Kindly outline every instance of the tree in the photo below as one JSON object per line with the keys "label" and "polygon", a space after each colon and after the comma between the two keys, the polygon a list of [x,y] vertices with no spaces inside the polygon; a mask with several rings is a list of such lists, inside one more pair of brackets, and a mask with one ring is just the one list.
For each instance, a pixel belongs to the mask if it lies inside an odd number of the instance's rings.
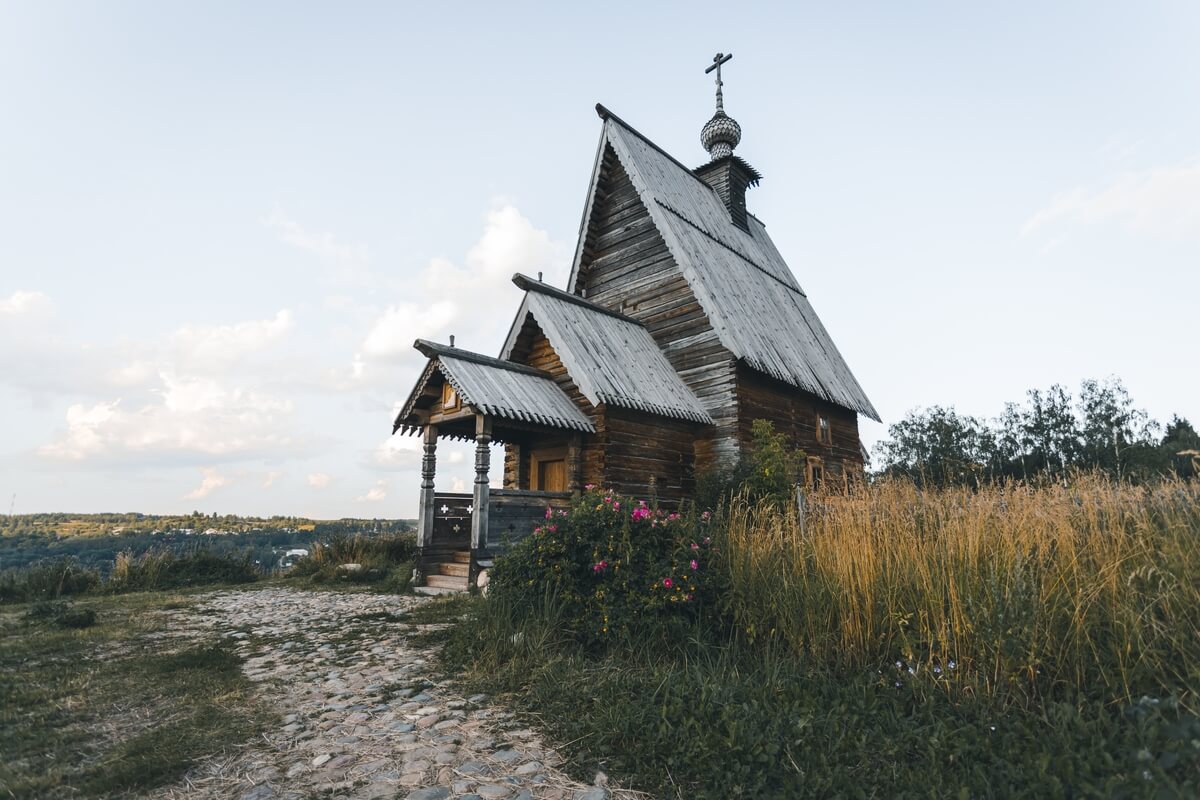
{"label": "tree", "polygon": [[926,410],[910,411],[905,418],[889,427],[890,439],[880,442],[875,449],[882,463],[884,474],[908,476],[918,483],[939,486],[975,482],[982,478],[991,476],[995,462],[996,447],[995,434],[976,418],[957,414],[952,408],[934,406]]}
{"label": "tree", "polygon": [[1161,455],[1180,477],[1191,479],[1196,477],[1200,466],[1200,435],[1188,420],[1174,415],[1171,422],[1166,426],[1164,435],[1159,445],[1159,451]]}

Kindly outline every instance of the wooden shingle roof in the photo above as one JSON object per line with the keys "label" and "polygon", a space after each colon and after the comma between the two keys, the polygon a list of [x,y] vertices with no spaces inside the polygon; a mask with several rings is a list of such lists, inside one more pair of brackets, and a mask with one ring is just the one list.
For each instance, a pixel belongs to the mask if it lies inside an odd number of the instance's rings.
{"label": "wooden shingle roof", "polygon": [[[880,417],[846,363],[760,221],[751,215],[747,232],[733,224],[728,210],[712,188],[693,172],[600,105],[597,109],[605,123],[596,163],[610,146],[617,156],[724,347],[749,367],[878,421]],[[583,238],[568,286],[578,292]]]}
{"label": "wooden shingle roof", "polygon": [[431,360],[395,420],[393,430],[408,432],[419,427],[421,421],[414,415],[426,385],[435,372],[440,372],[459,394],[464,403],[489,416],[550,427],[593,433],[595,429],[591,422],[549,376],[534,368],[423,340],[417,340],[414,346]]}
{"label": "wooden shingle roof", "polygon": [[710,425],[712,419],[692,392],[674,370],[646,328],[639,322],[615,311],[521,275],[516,275],[513,282],[527,291],[501,355],[510,358],[527,316],[532,316],[547,338],[580,391],[594,405],[610,405]]}

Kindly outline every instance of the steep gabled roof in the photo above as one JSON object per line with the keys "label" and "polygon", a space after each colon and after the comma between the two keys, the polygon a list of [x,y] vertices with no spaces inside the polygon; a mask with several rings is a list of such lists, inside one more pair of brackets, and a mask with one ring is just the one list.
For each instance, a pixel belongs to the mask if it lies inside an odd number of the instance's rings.
{"label": "steep gabled roof", "polygon": [[750,367],[844,407],[879,421],[879,416],[829,336],[795,278],[758,219],[749,217],[749,232],[738,228],[714,190],[693,172],[600,105],[604,127],[569,288],[579,291],[583,246],[605,149],[611,146],[724,347]]}
{"label": "steep gabled roof", "polygon": [[594,405],[610,405],[710,425],[712,420],[699,401],[674,370],[648,331],[641,323],[615,311],[517,274],[513,280],[526,294],[503,349],[503,358],[510,358],[527,318],[531,316],[543,332],[581,393]]}
{"label": "steep gabled roof", "polygon": [[594,433],[596,428],[547,374],[533,368],[424,340],[417,340],[414,347],[431,359],[395,420],[393,430],[415,428],[421,423],[413,416],[426,385],[436,372],[440,372],[458,393],[464,403],[490,416],[558,428]]}

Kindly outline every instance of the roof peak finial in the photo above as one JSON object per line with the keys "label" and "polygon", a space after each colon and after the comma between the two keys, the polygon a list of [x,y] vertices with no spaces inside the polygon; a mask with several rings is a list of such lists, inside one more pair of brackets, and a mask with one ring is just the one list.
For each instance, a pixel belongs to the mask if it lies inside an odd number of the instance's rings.
{"label": "roof peak finial", "polygon": [[723,104],[723,82],[721,76],[721,66],[733,58],[732,54],[725,54],[718,52],[713,59],[713,63],[705,69],[705,75],[716,70],[716,111],[719,113],[724,113]]}
{"label": "roof peak finial", "polygon": [[716,113],[703,127],[701,133],[701,142],[713,160],[729,157],[741,139],[740,125],[725,113],[723,106],[723,81],[721,75],[721,66],[731,60],[732,54],[717,53],[713,59],[713,63],[706,68],[705,73],[716,71]]}

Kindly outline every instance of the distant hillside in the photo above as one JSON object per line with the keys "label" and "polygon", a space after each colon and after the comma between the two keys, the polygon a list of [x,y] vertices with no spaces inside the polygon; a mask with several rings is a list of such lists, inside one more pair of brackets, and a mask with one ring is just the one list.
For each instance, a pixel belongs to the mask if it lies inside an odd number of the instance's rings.
{"label": "distant hillside", "polygon": [[129,552],[136,555],[155,549],[191,550],[206,549],[219,554],[248,554],[252,560],[267,569],[276,564],[290,549],[306,549],[314,542],[323,542],[341,536],[372,536],[402,533],[416,529],[414,520],[362,519],[314,520],[305,518],[278,516],[265,518],[230,515],[204,515],[197,512],[189,515],[163,516],[132,513],[77,514],[65,513],[35,514],[0,517],[0,569],[18,568],[48,558],[73,557],[86,564],[105,571],[119,552]]}

